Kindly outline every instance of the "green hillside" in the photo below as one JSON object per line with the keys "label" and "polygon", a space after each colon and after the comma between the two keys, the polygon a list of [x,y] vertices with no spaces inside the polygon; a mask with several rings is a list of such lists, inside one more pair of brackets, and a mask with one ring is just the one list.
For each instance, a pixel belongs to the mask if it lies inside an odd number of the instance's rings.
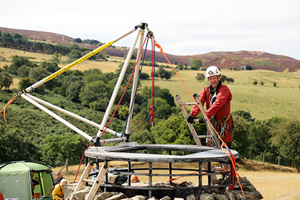
{"label": "green hillside", "polygon": [[[300,119],[300,73],[296,73],[276,72],[263,70],[241,71],[222,70],[221,73],[234,79],[234,83],[226,83],[232,92],[233,98],[231,105],[232,107],[232,111],[243,110],[251,113],[254,118],[261,120],[276,116],[288,118],[292,116]],[[191,102],[193,101],[178,78],[174,76],[170,81],[158,79],[156,81],[157,86],[168,88],[173,95],[180,94],[182,98],[185,102]],[[181,71],[178,73],[192,94],[197,93],[208,84],[206,80],[200,82],[195,79],[197,73],[203,73],[205,72],[193,71]],[[142,81],[143,86],[151,85],[151,80],[147,81]],[[259,83],[256,85],[252,85],[255,80]],[[259,84],[263,80],[264,85]],[[276,87],[272,86],[276,81]]]}
{"label": "green hillside", "polygon": [[[300,117],[300,72],[278,72],[263,70],[248,70],[236,71],[225,69],[221,69],[222,74],[234,79],[234,83],[227,84],[230,88],[233,95],[232,106],[232,111],[243,110],[251,113],[252,116],[257,119],[267,119],[274,116],[287,117],[293,116],[299,119]],[[51,60],[51,56],[46,54],[41,54],[5,48],[0,48],[1,55],[7,59],[4,61],[0,61],[0,66],[11,65],[12,55],[18,55],[26,57],[33,62],[38,63]],[[71,68],[71,70],[78,70],[99,69],[103,72],[114,72],[125,58],[114,57],[114,60],[119,60],[121,62],[110,61],[103,62],[97,61],[85,61]],[[178,78],[174,75],[170,80],[156,78],[156,85],[169,89],[172,95],[180,94],[185,102],[192,102],[192,100]],[[204,73],[204,71],[184,70],[178,73],[192,94],[197,93],[207,84],[206,80],[200,82],[195,79],[197,73]],[[142,80],[142,87],[149,86],[151,85],[151,80]],[[68,64],[67,59],[68,58],[62,57],[63,62],[58,65],[62,68]],[[147,66],[143,66],[143,72],[150,74],[151,72],[151,67]],[[13,88],[17,88],[18,79],[16,78],[12,87]],[[258,82],[258,85],[253,85],[254,80]],[[276,87],[274,87],[274,82],[276,82]],[[262,81],[264,85],[260,85]]]}
{"label": "green hillside", "polygon": [[[298,163],[299,159],[294,160],[300,150],[298,145],[293,143],[293,137],[298,138],[300,105],[300,73],[278,72],[258,70],[248,70],[236,71],[221,68],[221,73],[229,79],[234,80],[229,83],[225,82],[231,90],[233,97],[232,104],[232,111],[235,125],[233,137],[233,148],[239,151],[241,157],[253,158],[259,160],[265,159],[270,162],[275,163],[279,155],[287,158],[281,160],[282,164],[289,165],[293,162]],[[18,98],[7,110],[6,116],[9,123],[4,122],[1,113],[0,130],[1,134],[0,139],[0,163],[12,160],[20,160],[39,161],[54,165],[61,165],[67,157],[71,163],[77,163],[82,153],[90,142],[84,139],[76,133],[50,117],[24,100]],[[47,83],[34,93],[40,98],[98,123],[102,122],[102,116],[115,85],[119,71],[121,58],[116,58],[112,61],[105,61],[89,60],[77,65],[73,68]],[[176,94],[180,94],[184,102],[192,102],[191,98],[178,78],[174,74],[169,80],[156,78],[155,83],[157,87],[155,91],[155,123],[152,128],[148,120],[151,102],[151,87],[151,76],[142,80],[136,98],[136,105],[133,111],[132,132],[129,138],[139,143],[156,144],[195,144],[185,121],[173,99]],[[58,66],[51,62],[49,55],[29,53],[3,48],[1,66],[4,66],[2,71],[14,77],[14,83],[9,90],[0,90],[0,107],[4,107],[16,91],[18,80],[28,80],[19,69],[27,70],[29,77],[39,80],[51,72],[46,70],[56,70],[67,65],[69,61],[64,58]],[[198,72],[204,74],[205,70],[188,70],[177,71],[181,78],[192,94],[197,93],[208,84],[206,79],[200,82],[195,79]],[[130,86],[110,128],[119,132],[123,129],[128,112],[128,105],[130,93]],[[70,122],[92,136],[96,135],[97,129],[85,125],[73,119],[66,117]],[[130,63],[129,69],[121,86],[123,92],[132,70],[135,63]],[[205,124],[194,124],[198,133],[206,134]],[[281,149],[282,145],[277,141],[288,135],[292,135],[282,141],[288,142],[285,146],[291,148]],[[150,75],[151,67],[143,66],[143,72]],[[157,70],[165,70],[170,71],[172,69],[164,67]],[[26,66],[19,63],[26,61]],[[19,54],[24,57],[13,57]],[[116,102],[121,98],[119,93]],[[293,155],[285,152],[296,152]]]}

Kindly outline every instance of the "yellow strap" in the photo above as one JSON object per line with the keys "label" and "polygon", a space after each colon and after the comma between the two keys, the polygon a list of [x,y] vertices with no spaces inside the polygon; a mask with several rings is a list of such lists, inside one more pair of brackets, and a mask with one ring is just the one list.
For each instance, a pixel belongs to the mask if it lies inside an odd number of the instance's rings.
{"label": "yellow strap", "polygon": [[63,68],[51,75],[45,78],[45,82],[46,82],[54,78],[62,73],[66,71],[77,64],[85,60],[99,52],[106,48],[114,43],[114,41],[112,41],[108,43],[89,53],[79,59],[75,61]]}

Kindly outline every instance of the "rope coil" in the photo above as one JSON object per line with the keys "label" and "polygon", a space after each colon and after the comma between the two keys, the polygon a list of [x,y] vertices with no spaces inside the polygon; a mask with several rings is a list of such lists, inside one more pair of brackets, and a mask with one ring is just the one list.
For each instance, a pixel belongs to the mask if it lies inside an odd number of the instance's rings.
{"label": "rope coil", "polygon": [[6,108],[16,99],[14,98],[18,95],[14,95],[12,99],[8,101],[6,105],[4,107],[0,112],[1,114],[3,111],[4,121],[7,122],[6,117]]}

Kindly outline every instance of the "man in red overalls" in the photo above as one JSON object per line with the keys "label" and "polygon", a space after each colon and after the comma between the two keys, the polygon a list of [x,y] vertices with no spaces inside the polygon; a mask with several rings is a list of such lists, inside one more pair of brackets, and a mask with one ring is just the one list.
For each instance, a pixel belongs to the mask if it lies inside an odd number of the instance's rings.
{"label": "man in red overalls", "polygon": [[[205,87],[204,89],[200,91],[199,96],[202,106],[206,101],[206,113],[209,119],[214,118],[214,120],[209,121],[216,121],[213,125],[216,129],[224,142],[226,143],[229,148],[232,148],[232,136],[233,122],[232,118],[230,114],[230,102],[232,98],[232,94],[227,86],[222,84],[221,79],[221,74],[219,69],[215,66],[209,66],[206,71],[206,76],[210,85]],[[197,105],[194,105],[188,118],[188,123],[193,123],[193,119],[194,119],[200,111]],[[201,117],[198,122],[204,122]],[[210,145],[212,144],[207,144]]]}

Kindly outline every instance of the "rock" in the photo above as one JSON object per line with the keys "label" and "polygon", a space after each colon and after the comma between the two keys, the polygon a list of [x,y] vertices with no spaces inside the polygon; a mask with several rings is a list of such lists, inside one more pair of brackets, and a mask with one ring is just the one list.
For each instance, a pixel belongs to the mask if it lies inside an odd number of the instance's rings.
{"label": "rock", "polygon": [[88,194],[90,190],[91,189],[87,187],[85,188],[83,189],[85,190],[81,190],[73,193],[73,197],[78,200],[85,199],[86,194]]}
{"label": "rock", "polygon": [[172,199],[168,196],[166,196],[160,199],[161,200],[170,200]]}
{"label": "rock", "polygon": [[66,197],[70,197],[70,196],[73,192],[77,184],[78,183],[73,183],[75,184],[65,184],[62,189],[63,189],[64,195]]}
{"label": "rock", "polygon": [[126,198],[126,197],[123,193],[119,193],[115,195],[108,198],[107,200],[120,200]]}
{"label": "rock", "polygon": [[105,200],[114,195],[119,194],[116,192],[100,192],[102,193],[97,193],[94,198],[94,200]]}
{"label": "rock", "polygon": [[214,200],[214,198],[213,194],[204,193],[200,195],[200,200]]}
{"label": "rock", "polygon": [[185,200],[182,198],[176,198],[175,196],[174,200]]}
{"label": "rock", "polygon": [[232,190],[226,189],[224,193],[225,195],[228,199],[229,200],[235,200],[235,196],[234,195],[231,191]]}
{"label": "rock", "polygon": [[158,200],[154,197],[152,197],[147,200]]}
{"label": "rock", "polygon": [[218,194],[214,195],[216,200],[227,200],[229,199],[225,196],[227,195],[221,194]]}
{"label": "rock", "polygon": [[148,198],[144,196],[138,195],[133,197],[132,196],[131,200],[147,200]]}
{"label": "rock", "polygon": [[234,195],[236,200],[246,200],[241,191],[235,190],[233,190],[231,191],[233,195]]}
{"label": "rock", "polygon": [[188,196],[187,196],[186,200],[196,200],[196,197],[192,194]]}
{"label": "rock", "polygon": [[[246,177],[241,177],[243,178],[239,178],[240,183],[243,189],[245,195],[247,199],[251,199],[255,200],[262,199],[263,197],[260,192],[256,189]],[[241,190],[240,185],[239,187],[238,181],[235,187],[234,191],[238,191],[243,197]],[[238,192],[234,193],[237,194],[237,193]],[[245,199],[244,196],[243,198]]]}

